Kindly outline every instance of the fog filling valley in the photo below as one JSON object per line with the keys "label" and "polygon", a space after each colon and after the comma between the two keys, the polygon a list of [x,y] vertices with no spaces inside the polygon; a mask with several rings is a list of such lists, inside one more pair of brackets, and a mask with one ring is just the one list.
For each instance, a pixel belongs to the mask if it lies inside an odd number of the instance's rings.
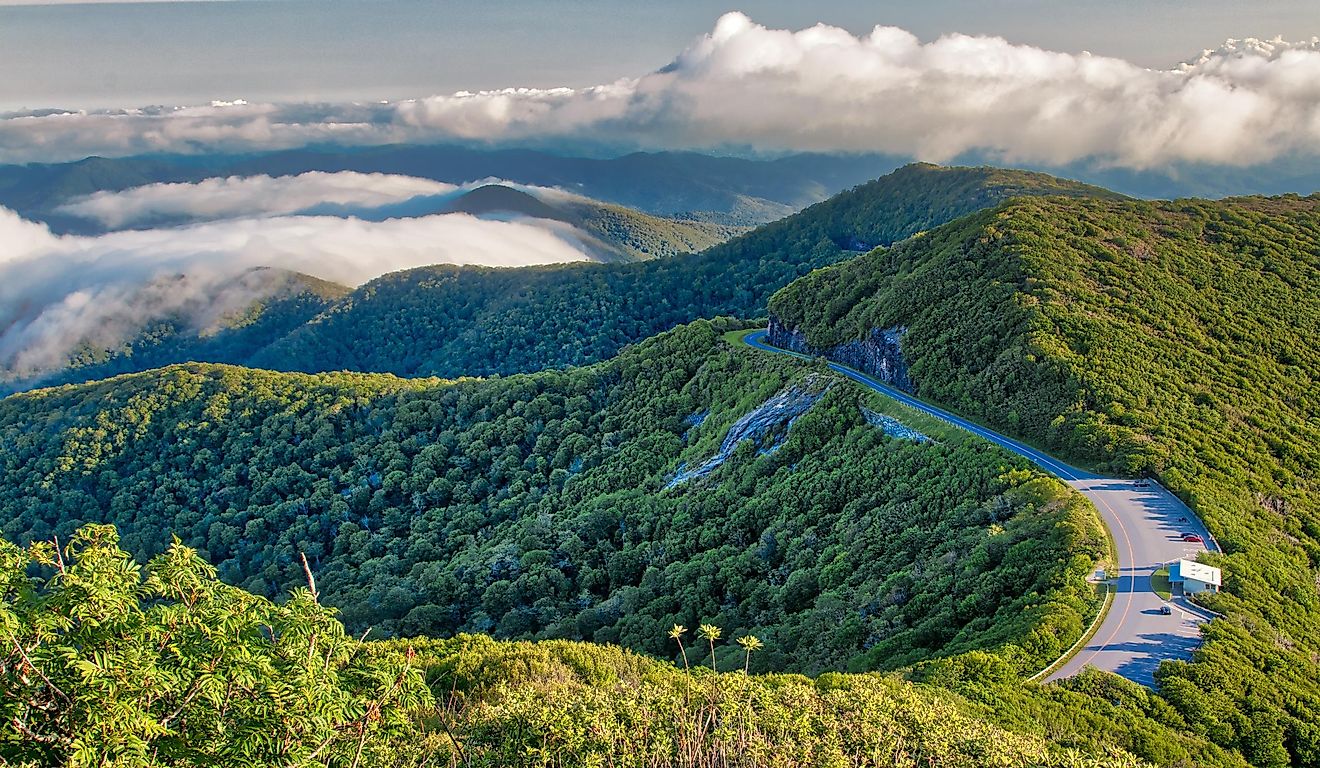
{"label": "fog filling valley", "polygon": [[[354,287],[388,272],[436,264],[461,264],[514,267],[591,259],[576,229],[565,223],[539,219],[485,219],[458,212],[372,220],[354,216],[417,198],[437,202],[468,188],[423,179],[375,174],[313,172],[296,176],[210,179],[194,184],[158,184],[117,192],[101,192],[65,203],[60,212],[87,217],[113,229],[162,219],[187,222],[180,226],[117,230],[94,236],[55,235],[47,226],[0,207],[0,380],[32,377],[64,366],[76,350],[111,350],[134,338],[147,324],[167,318],[201,334],[214,331],[231,317],[285,286],[269,274],[251,271],[259,267],[287,270]],[[310,215],[305,211],[332,207],[341,215]]]}

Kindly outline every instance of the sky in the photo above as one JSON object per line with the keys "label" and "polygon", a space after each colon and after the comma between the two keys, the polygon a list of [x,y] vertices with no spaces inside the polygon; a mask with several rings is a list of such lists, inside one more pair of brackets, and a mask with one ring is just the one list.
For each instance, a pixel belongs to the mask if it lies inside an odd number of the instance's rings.
{"label": "sky", "polygon": [[583,87],[644,74],[663,66],[726,11],[738,10],[769,27],[797,29],[821,22],[862,35],[878,24],[905,28],[926,42],[950,33],[1003,36],[1010,41],[1068,53],[1088,52],[1122,58],[1144,67],[1167,68],[1236,37],[1307,39],[1320,34],[1320,6],[1313,0],[931,0],[816,1],[766,0],[728,5],[688,0],[267,0],[80,4],[0,0],[0,111],[45,108],[89,108],[206,103],[213,100],[286,101],[393,100],[501,87]]}

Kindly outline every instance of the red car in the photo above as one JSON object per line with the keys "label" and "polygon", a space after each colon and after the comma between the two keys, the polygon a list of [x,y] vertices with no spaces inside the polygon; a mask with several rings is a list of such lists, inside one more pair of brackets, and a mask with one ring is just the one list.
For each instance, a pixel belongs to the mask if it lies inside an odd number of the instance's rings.
{"label": "red car", "polygon": [[1182,537],[1183,541],[1187,542],[1198,543],[1203,543],[1203,539],[1200,535],[1193,533],[1185,533]]}

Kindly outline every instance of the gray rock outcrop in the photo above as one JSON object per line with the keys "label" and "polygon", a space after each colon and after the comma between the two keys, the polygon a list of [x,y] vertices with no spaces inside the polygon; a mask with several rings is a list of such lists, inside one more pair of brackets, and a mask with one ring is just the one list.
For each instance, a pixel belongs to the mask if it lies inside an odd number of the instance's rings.
{"label": "gray rock outcrop", "polygon": [[771,453],[782,445],[796,420],[805,413],[822,398],[830,386],[814,374],[782,390],[736,421],[729,429],[716,454],[695,468],[687,469],[684,464],[665,488],[669,489],[709,475],[725,463],[741,442],[750,441],[755,443],[762,454]]}
{"label": "gray rock outcrop", "polygon": [[807,343],[805,333],[799,329],[788,327],[772,315],[768,328],[768,343],[774,346],[803,354],[820,357],[857,369],[899,389],[911,392],[913,388],[901,349],[901,341],[906,329],[900,326],[884,329],[873,329],[867,337],[822,349],[813,347]]}

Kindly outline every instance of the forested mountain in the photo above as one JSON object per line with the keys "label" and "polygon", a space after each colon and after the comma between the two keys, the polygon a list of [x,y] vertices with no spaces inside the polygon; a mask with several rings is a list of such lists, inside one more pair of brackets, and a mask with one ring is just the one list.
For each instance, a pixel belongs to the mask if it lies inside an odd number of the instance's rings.
{"label": "forested mountain", "polygon": [[52,215],[59,204],[100,191],[118,191],[157,182],[195,182],[214,177],[263,175],[282,176],[314,171],[400,174],[457,183],[493,178],[529,184],[554,187],[661,216],[683,216],[732,226],[751,226],[771,221],[897,167],[901,161],[881,155],[843,156],[804,154],[766,161],[675,152],[637,153],[615,158],[574,157],[526,149],[495,150],[457,146],[401,145],[371,148],[317,147],[255,154],[149,155],[119,158],[93,157],[70,163],[0,166],[0,203],[30,219],[49,220],[57,229],[72,224]]}
{"label": "forested mountain", "polygon": [[[189,361],[228,363],[297,371],[349,370],[447,376],[502,374],[589,363],[609,358],[626,345],[700,317],[761,315],[770,293],[811,269],[850,257],[854,250],[892,242],[959,215],[1020,194],[1113,195],[1102,190],[1038,174],[987,168],[945,168],[914,164],[799,213],[697,254],[672,255],[729,237],[737,229],[700,221],[657,218],[572,195],[546,192],[539,197],[511,188],[491,184],[411,215],[450,208],[485,216],[534,216],[562,221],[600,258],[627,261],[665,256],[666,264],[576,264],[515,269],[437,266],[386,275],[344,296],[342,288],[300,277],[290,292],[275,283],[251,286],[252,303],[243,307],[241,329],[180,317],[159,318],[127,327],[109,343],[88,342],[63,371],[48,363],[39,373],[11,370],[0,384],[0,394],[36,384],[85,381],[102,376]],[[246,273],[234,282],[264,283],[279,270]],[[149,305],[138,314],[155,317]],[[201,306],[193,314],[215,314]]]}
{"label": "forested mountain", "polygon": [[[302,274],[265,268],[249,270],[229,279],[217,280],[187,275],[172,275],[152,280],[118,298],[118,311],[109,313],[81,340],[62,368],[32,371],[17,360],[0,357],[0,395],[40,385],[89,380],[191,360],[239,363],[311,320],[350,292],[350,288]],[[116,329],[112,335],[126,340],[107,344],[98,336],[108,328]],[[165,303],[178,309],[162,316],[156,307]],[[9,318],[10,322],[31,321],[21,315]],[[180,296],[191,296],[192,300],[179,300]]]}
{"label": "forested mountain", "polygon": [[727,240],[732,236],[744,232],[747,228],[687,219],[664,218],[650,215],[618,205],[603,203],[584,197],[553,192],[533,193],[497,184],[488,184],[471,190],[446,203],[438,212],[462,212],[477,216],[516,216],[555,220],[570,225],[582,233],[583,244],[599,261],[638,261],[700,251]]}
{"label": "forested mountain", "polygon": [[[306,552],[317,568],[324,600],[339,607],[351,630],[438,636],[473,630],[513,638],[577,638],[616,643],[666,657],[675,651],[655,628],[713,620],[730,630],[756,631],[771,644],[754,668],[814,672],[848,667],[888,669],[974,649],[992,649],[1018,672],[1034,672],[1071,644],[1097,606],[1085,579],[1105,546],[1097,518],[1081,498],[990,445],[936,424],[917,423],[938,442],[893,438],[866,417],[894,407],[830,374],[805,374],[793,363],[730,347],[704,321],[656,338],[596,367],[495,380],[450,382],[345,374],[314,377],[210,366],[171,368],[88,385],[17,395],[0,402],[0,519],[8,536],[21,541],[69,536],[83,522],[113,522],[127,548],[143,559],[156,554],[174,533],[216,562],[222,578],[273,598],[303,579],[297,553]],[[706,463],[709,473],[679,473]]]}
{"label": "forested mountain", "polygon": [[815,273],[774,296],[769,308],[778,325],[799,331],[815,350],[828,354],[840,342],[866,339],[874,329],[903,329],[901,348],[919,394],[1071,457],[1124,471],[1152,471],[1196,509],[1226,551],[1208,559],[1224,569],[1224,593],[1208,597],[1207,604],[1228,617],[1211,623],[1193,663],[1167,663],[1158,674],[1161,693],[1199,734],[1240,751],[1257,765],[1320,765],[1320,598],[1316,586],[1320,563],[1320,388],[1320,196],[1162,202],[1022,198],[963,219],[897,246]]}
{"label": "forested mountain", "polygon": [[[54,268],[44,283],[0,297],[0,395],[38,385],[83,381],[187,361],[243,363],[343,299],[351,289],[310,276],[276,268],[239,269],[229,264],[185,260],[172,266],[146,264],[123,269],[88,267],[97,277],[80,284],[75,269],[64,275]],[[540,231],[561,244],[564,257],[609,262],[633,262],[695,252],[725,241],[747,228],[655,216],[556,190],[534,189],[527,191],[490,183],[464,192],[417,196],[401,202],[363,210],[317,204],[295,215],[342,216],[378,222],[456,212],[501,221],[513,220]],[[194,221],[186,216],[153,223],[165,239],[186,238]],[[250,258],[280,260],[280,248],[259,240],[251,246],[261,253]],[[351,257],[369,263],[377,254],[350,252]],[[98,240],[69,240],[70,244],[95,246]],[[475,226],[474,221],[452,222],[455,227]]]}
{"label": "forested mountain", "polygon": [[701,253],[634,265],[566,265],[509,270],[438,266],[387,275],[362,287],[323,315],[251,359],[259,367],[310,372],[342,369],[439,376],[505,374],[607,359],[624,346],[697,318],[724,315],[753,318],[763,314],[767,298],[777,289],[813,269],[850,257],[854,250],[893,243],[928,228],[1017,195],[1060,194],[1113,197],[1113,193],[1040,174],[988,168],[949,168],[914,164]]}
{"label": "forested mountain", "polygon": [[[1017,458],[888,403],[815,366],[726,346],[719,337],[733,323],[694,322],[589,367],[481,380],[402,379],[371,374],[289,374],[192,364],[0,400],[0,511],[8,539],[66,541],[83,522],[115,523],[129,552],[142,561],[168,547],[171,532],[215,562],[222,580],[271,597],[305,581],[300,552],[351,631],[442,636],[474,631],[543,642],[510,644],[476,637],[363,645],[363,655],[402,653],[454,709],[412,711],[415,727],[370,736],[376,754],[443,755],[460,732],[464,763],[507,764],[510,744],[592,759],[686,748],[755,757],[760,744],[798,745],[815,760],[868,743],[895,762],[921,757],[974,765],[1135,764],[1120,749],[1161,766],[1315,764],[1317,566],[1315,390],[1320,198],[1137,203],[1078,189],[1078,197],[1018,198],[798,280],[773,298],[771,314],[820,349],[897,327],[919,393],[1090,463],[1157,472],[1203,514],[1224,545],[1225,592],[1209,604],[1228,616],[1213,623],[1195,661],[1164,666],[1158,694],[1100,673],[1041,688],[1021,679],[1072,642],[1096,605],[1083,580],[1105,548],[1091,509]],[[719,677],[681,673],[677,667],[710,663],[700,638],[684,633],[686,657],[663,631],[672,625],[718,625],[726,639],[756,635],[763,649],[717,648]],[[904,678],[842,675],[741,677],[743,663],[753,671],[895,670]],[[833,251],[880,229],[815,228]],[[673,662],[665,664],[562,638],[618,643]],[[934,439],[913,439],[884,416]],[[916,752],[887,752],[896,737]],[[913,174],[967,174],[917,166]]]}
{"label": "forested mountain", "polygon": [[[1241,761],[1181,728],[1168,705],[1133,684],[1095,674],[1044,689],[1021,681],[1073,641],[1096,605],[1084,578],[1105,546],[1094,513],[1075,493],[1004,452],[813,367],[723,343],[717,326],[700,322],[658,337],[592,368],[458,382],[355,374],[283,374],[217,366],[184,366],[0,400],[0,507],[9,539],[74,542],[61,566],[49,549],[34,551],[43,568],[72,567],[91,536],[102,543],[93,573],[53,579],[46,590],[95,590],[98,602],[5,600],[15,629],[62,684],[115,703],[119,717],[87,719],[104,708],[72,708],[50,723],[57,738],[97,727],[102,735],[130,730],[169,753],[191,744],[186,760],[233,747],[214,729],[263,729],[261,702],[292,685],[307,685],[335,704],[316,720],[285,720],[269,727],[341,734],[373,699],[386,714],[365,736],[372,754],[451,758],[455,733],[472,765],[506,765],[520,746],[562,758],[706,755],[716,765],[776,765],[789,748],[803,750],[799,765],[860,765],[855,748],[904,766],[937,759],[967,765],[1137,765],[1124,749],[1158,765],[1241,766]],[[273,597],[305,582],[304,552],[321,596],[357,632],[447,635],[462,628],[519,638],[587,638],[639,648],[669,664],[603,647],[554,641],[508,644],[469,636],[354,646],[296,593],[286,614],[213,582],[215,577]],[[223,648],[226,665],[275,654],[253,707],[226,708],[222,691],[185,698],[213,651]],[[166,549],[143,593],[102,532],[76,531],[93,519],[115,524],[139,560]],[[109,654],[142,672],[169,669],[169,688],[114,687],[90,669]],[[317,622],[345,671],[330,679],[299,650],[297,621]],[[77,623],[76,657],[39,626],[114,603],[115,623]],[[29,718],[29,700],[67,710],[43,683],[2,678],[10,713]],[[385,670],[422,669],[440,708],[402,703]],[[925,685],[875,675],[743,676],[742,671],[896,668]],[[185,741],[151,726],[180,706],[198,714]],[[218,610],[246,629],[231,638],[200,632]],[[189,655],[161,655],[163,621],[181,633]],[[665,634],[676,623],[723,636],[712,661],[704,636]],[[169,542],[174,533],[219,564],[211,572]],[[25,568],[12,549],[0,551],[11,591]],[[41,748],[7,728],[9,756]],[[728,670],[718,677],[681,672],[684,664]],[[291,736],[277,748],[306,755],[310,745]],[[751,650],[723,644],[751,634],[759,638]],[[278,620],[280,645],[261,626]]]}

